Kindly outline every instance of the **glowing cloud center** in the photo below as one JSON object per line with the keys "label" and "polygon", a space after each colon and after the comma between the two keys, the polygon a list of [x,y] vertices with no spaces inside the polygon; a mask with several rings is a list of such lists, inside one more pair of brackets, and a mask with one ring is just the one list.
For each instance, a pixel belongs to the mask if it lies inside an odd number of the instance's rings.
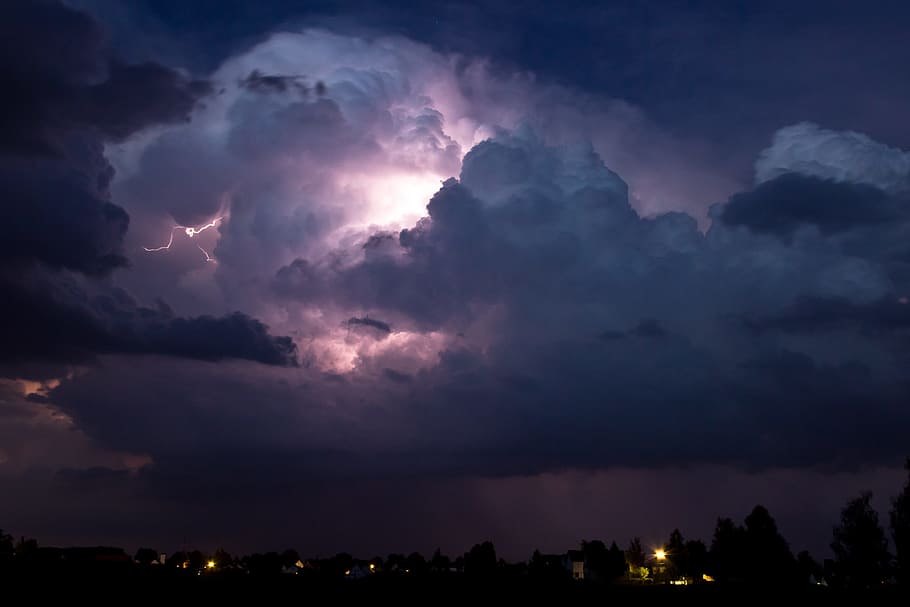
{"label": "glowing cloud center", "polygon": [[387,226],[402,227],[410,225],[426,214],[426,206],[432,196],[441,186],[442,181],[449,176],[427,172],[412,172],[401,171],[393,173],[363,174],[344,175],[339,181],[342,188],[358,195],[364,200],[365,204],[356,220],[351,222],[348,226]]}
{"label": "glowing cloud center", "polygon": [[[174,235],[178,230],[182,230],[188,237],[192,238],[208,229],[216,226],[223,218],[221,215],[208,223],[198,227],[190,227],[177,225],[172,228],[170,234],[167,244],[159,247],[142,247],[146,252],[157,252],[169,250],[174,241]],[[215,258],[210,255],[202,246],[197,245],[197,248],[204,254],[206,262],[211,262],[216,263]]]}

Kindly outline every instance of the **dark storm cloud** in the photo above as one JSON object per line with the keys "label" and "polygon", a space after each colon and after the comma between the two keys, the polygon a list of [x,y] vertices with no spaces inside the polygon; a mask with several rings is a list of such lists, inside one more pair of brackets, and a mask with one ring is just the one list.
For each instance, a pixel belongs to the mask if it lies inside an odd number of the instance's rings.
{"label": "dark storm cloud", "polygon": [[[255,301],[286,326],[338,360],[289,370],[294,345],[248,317],[178,319],[166,306],[145,308],[120,291],[69,274],[102,275],[123,264],[124,217],[106,208],[107,163],[67,172],[80,155],[67,152],[72,137],[123,139],[131,128],[181,120],[205,87],[164,68],[118,63],[104,55],[96,25],[70,11],[56,20],[37,17],[47,39],[72,20],[70,57],[49,67],[42,50],[22,55],[50,75],[18,97],[37,101],[19,110],[4,148],[33,156],[55,153],[67,183],[84,178],[95,204],[78,197],[66,221],[92,217],[70,242],[52,232],[7,247],[11,314],[0,327],[23,344],[20,356],[101,357],[101,364],[33,398],[63,412],[97,445],[147,457],[152,463],[133,477],[113,467],[66,472],[59,480],[91,489],[140,486],[144,504],[180,506],[171,519],[185,524],[190,503],[200,524],[220,516],[233,529],[257,504],[274,526],[274,503],[321,504],[319,486],[458,476],[537,475],[566,468],[655,467],[717,463],[744,469],[801,466],[851,467],[904,459],[909,420],[905,357],[892,346],[906,328],[903,302],[910,289],[909,219],[900,189],[907,184],[907,156],[855,136],[797,124],[756,167],[757,185],[714,208],[713,223],[682,213],[638,213],[629,196],[677,169],[693,191],[703,191],[697,177],[665,160],[659,129],[638,128],[639,110],[625,107],[618,120],[655,152],[636,158],[650,170],[630,188],[588,147],[548,147],[528,132],[502,133],[469,152],[458,179],[448,181],[429,202],[427,217],[404,230],[346,237],[326,256],[320,238],[357,220],[356,193],[331,210],[320,206],[338,193],[325,185],[350,170],[383,173],[382,146],[414,148],[404,164],[445,167],[445,176],[456,174],[462,150],[443,131],[464,118],[489,127],[483,112],[448,115],[431,107],[408,114],[405,128],[391,128],[424,72],[440,70],[449,57],[422,57],[412,48],[324,36],[312,44],[279,37],[222,72],[231,89],[199,131],[170,129],[139,151],[137,171],[123,187],[135,208],[191,226],[231,207],[219,229],[217,280],[230,301]],[[541,94],[514,82],[509,63],[554,79],[642,103],[676,131],[721,144],[709,157],[744,181],[753,152],[775,127],[810,115],[838,128],[869,126],[903,144],[910,140],[901,112],[907,82],[895,78],[906,58],[902,14],[815,5],[718,9],[701,2],[671,7],[651,3],[571,4],[554,20],[552,5],[494,3],[396,10],[392,4],[354,4],[379,30],[414,33],[440,47],[492,57],[488,79],[507,84],[494,90],[459,59],[457,83],[438,94],[497,113],[517,105],[543,123],[575,123],[557,142],[588,133],[625,150],[627,130],[602,126],[604,99],[554,87]],[[121,45],[143,61],[161,51],[208,68],[299,9],[297,3],[147,1],[122,9],[122,2],[71,0],[133,15],[174,41],[154,47],[143,34]],[[319,99],[293,95],[292,64],[324,57],[340,88]],[[365,492],[343,500],[352,518],[327,509],[312,520],[339,521],[343,531],[375,514]],[[118,95],[136,90],[165,102],[162,108],[117,106]],[[129,17],[117,35],[127,40],[138,28]],[[273,363],[273,367],[223,360],[232,356]],[[661,200],[647,209],[695,208]],[[59,106],[60,91],[73,91],[73,105]],[[320,16],[352,9],[315,5]],[[402,78],[390,64],[418,66]],[[9,215],[14,226],[32,226],[31,219]],[[675,198],[680,190],[665,186],[658,197]],[[356,48],[358,70],[344,63]],[[271,66],[250,81],[253,65]],[[388,519],[404,516],[397,500]]]}
{"label": "dark storm cloud", "polygon": [[[642,218],[630,208],[624,183],[585,150],[548,148],[526,132],[480,144],[466,156],[460,180],[448,180],[428,204],[428,217],[399,234],[396,248],[384,237],[369,241],[368,253],[357,263],[342,266],[299,259],[278,271],[274,285],[279,296],[307,305],[369,308],[402,331],[435,331],[472,336],[445,349],[433,367],[416,375],[401,405],[423,436],[460,436],[451,451],[413,446],[412,456],[427,462],[432,452],[440,469],[503,474],[528,473],[559,466],[658,465],[676,461],[733,463],[744,466],[805,465],[836,459],[840,448],[867,460],[888,461],[904,449],[897,430],[910,424],[910,413],[896,405],[910,393],[892,349],[880,337],[907,321],[902,297],[910,285],[904,262],[893,253],[910,221],[898,199],[873,187],[787,173],[715,207],[718,220],[703,234],[692,217],[678,213]],[[793,336],[784,358],[773,328]],[[806,224],[819,228],[796,239],[797,228]]]}
{"label": "dark storm cloud", "polygon": [[[748,471],[800,467],[852,470],[905,458],[909,390],[904,362],[882,337],[905,326],[902,298],[910,283],[892,249],[909,222],[901,212],[890,222],[864,221],[832,231],[796,230],[789,239],[717,220],[704,234],[692,217],[679,213],[641,218],[629,205],[625,183],[586,148],[553,148],[524,133],[500,136],[467,159],[461,178],[447,181],[428,203],[428,217],[393,236],[384,231],[321,258],[298,259],[275,272],[274,293],[289,314],[297,307],[332,314],[336,321],[385,335],[382,341],[347,335],[325,348],[367,343],[350,369],[328,373],[317,365],[288,370],[228,361],[215,365],[197,361],[109,356],[96,368],[49,391],[47,399],[103,448],[146,455],[150,462],[129,483],[154,501],[164,497],[208,511],[211,504],[235,512],[264,501],[319,494],[363,483],[407,483],[468,477],[525,477],[567,470],[718,465]],[[765,193],[759,199],[783,213],[782,226],[794,216]],[[876,197],[850,201],[878,212]],[[364,320],[388,324],[388,334]],[[78,486],[80,475],[69,473],[68,482]]]}
{"label": "dark storm cloud", "polygon": [[906,341],[907,335],[900,333],[910,327],[910,306],[905,299],[885,299],[869,302],[858,303],[842,298],[805,297],[799,299],[775,316],[768,318],[751,320],[747,323],[749,327],[760,330],[775,329],[791,333],[814,333],[835,330],[857,330],[885,337],[903,337]]}
{"label": "dark storm cloud", "polygon": [[4,84],[4,92],[0,100],[0,148],[6,152],[48,154],[59,153],[67,136],[76,132],[88,132],[115,139],[121,139],[149,125],[185,119],[200,97],[209,92],[209,85],[201,81],[192,81],[171,69],[154,63],[127,65],[112,60],[104,49],[104,36],[98,24],[86,14],[69,8],[56,0],[12,1],[0,8],[0,35],[6,48],[0,59],[0,79]]}
{"label": "dark storm cloud", "polygon": [[0,355],[5,363],[20,363],[85,361],[104,353],[148,353],[204,359],[243,358],[275,365],[295,364],[296,348],[289,338],[271,337],[261,322],[241,314],[223,317],[176,318],[164,305],[156,309],[143,308],[119,289],[79,277],[99,278],[127,264],[123,241],[130,222],[127,212],[110,200],[109,187],[114,170],[104,156],[103,142],[121,140],[147,127],[184,120],[210,88],[206,82],[193,81],[171,69],[155,63],[125,64],[108,55],[100,28],[90,17],[53,0],[32,2],[6,2],[0,10],[0,36],[7,51],[0,54],[0,80],[5,85],[0,100],[0,219],[4,232],[0,241],[0,278],[5,296],[0,304],[0,323],[4,337]]}
{"label": "dark storm cloud", "polygon": [[0,327],[6,337],[0,350],[0,361],[16,363],[35,361],[86,362],[104,353],[155,354],[209,360],[240,358],[272,365],[296,365],[296,348],[289,337],[272,337],[262,323],[241,313],[220,317],[203,316],[190,318],[177,317],[162,301],[154,308],[143,307],[120,289],[105,289],[91,296],[76,279],[50,273],[33,272],[25,276],[3,276],[0,282],[6,295],[0,306]]}
{"label": "dark storm cloud", "polygon": [[0,150],[3,154],[0,184],[4,192],[0,217],[7,231],[0,245],[0,264],[37,262],[98,276],[126,263],[121,244],[130,220],[124,210],[109,201],[108,186],[114,172],[102,153],[102,140],[120,140],[150,125],[183,120],[209,88],[206,83],[191,81],[171,69],[155,64],[127,65],[113,61],[105,52],[101,29],[90,17],[54,1],[23,2],[15,0],[0,7],[0,34],[7,51],[0,54],[0,79],[5,85],[0,101]]}
{"label": "dark storm cloud", "polygon": [[734,195],[723,208],[719,218],[730,226],[743,225],[755,231],[788,236],[801,226],[813,225],[826,234],[855,230],[869,224],[883,223],[897,219],[898,211],[891,199],[882,191],[870,185],[826,180],[815,177],[789,173],[758,185],[754,190]]}
{"label": "dark storm cloud", "polygon": [[203,97],[211,92],[211,86],[206,82],[199,80],[192,81],[170,68],[150,62],[134,65],[114,63],[110,66],[106,80],[88,88],[82,110],[85,122],[97,128],[104,137],[115,141],[123,139],[146,126],[188,120],[191,111]]}
{"label": "dark storm cloud", "polygon": [[89,139],[72,139],[66,152],[67,161],[56,158],[29,158],[6,157],[0,165],[0,186],[4,193],[0,208],[0,219],[4,232],[0,242],[0,265],[18,265],[39,262],[53,268],[72,270],[90,275],[104,275],[127,263],[123,248],[123,239],[129,224],[129,217],[123,209],[108,200],[107,189],[112,170],[103,155],[100,144]]}

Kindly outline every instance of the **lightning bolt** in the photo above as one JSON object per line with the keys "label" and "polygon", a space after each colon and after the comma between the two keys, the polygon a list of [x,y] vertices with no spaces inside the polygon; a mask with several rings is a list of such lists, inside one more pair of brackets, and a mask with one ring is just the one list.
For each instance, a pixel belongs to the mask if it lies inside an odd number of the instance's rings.
{"label": "lightning bolt", "polygon": [[[170,249],[174,241],[174,235],[178,230],[182,230],[188,237],[192,238],[208,229],[216,226],[224,217],[220,215],[208,223],[201,226],[196,227],[176,225],[171,230],[167,245],[156,247],[142,247],[146,252],[157,252]],[[210,256],[208,252],[200,246],[196,246],[204,253],[206,262],[217,262],[214,258]]]}
{"label": "lightning bolt", "polygon": [[209,254],[204,248],[198,245],[197,244],[197,248],[205,255],[205,261],[208,262],[217,263],[217,261],[212,257]]}

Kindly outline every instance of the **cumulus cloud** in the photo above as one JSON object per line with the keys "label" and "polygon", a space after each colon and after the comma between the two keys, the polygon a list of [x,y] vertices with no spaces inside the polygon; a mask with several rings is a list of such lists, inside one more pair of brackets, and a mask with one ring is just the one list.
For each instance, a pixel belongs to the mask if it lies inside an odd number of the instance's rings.
{"label": "cumulus cloud", "polygon": [[[316,30],[279,33],[225,61],[210,77],[217,94],[193,113],[191,123],[157,131],[108,149],[118,175],[111,189],[133,217],[128,247],[132,252],[160,241],[173,225],[197,225],[223,215],[213,253],[219,262],[210,291],[267,318],[272,325],[285,315],[251,293],[269,287],[263,277],[299,258],[313,258],[367,239],[380,230],[393,233],[420,220],[428,200],[443,181],[460,173],[465,152],[498,132],[531,128],[545,144],[571,143],[575,173],[565,177],[583,184],[599,170],[585,159],[599,153],[632,184],[630,200],[644,215],[667,209],[690,209],[704,229],[708,202],[728,195],[736,184],[708,165],[704,155],[667,135],[630,104],[536,81],[532,74],[500,74],[483,59],[443,55],[426,46],[398,37],[360,38]],[[144,274],[189,276],[198,270],[203,260],[196,251],[169,255],[169,261],[136,259]],[[170,287],[154,279],[129,284],[137,293]],[[471,154],[483,165],[483,147]],[[164,273],[147,264],[169,265]],[[573,145],[590,138],[591,145]]]}
{"label": "cumulus cloud", "polygon": [[[397,232],[382,231],[291,262],[275,271],[269,296],[292,318],[323,328],[298,340],[305,364],[294,371],[159,361],[134,370],[114,357],[92,375],[62,384],[49,398],[110,449],[136,448],[153,459],[146,478],[162,491],[191,491],[185,458],[194,460],[192,490],[223,499],[239,483],[277,494],[289,489],[288,479],[322,485],[340,480],[479,475],[524,475],[565,469],[710,463],[749,468],[887,463],[903,456],[907,387],[902,375],[907,343],[891,330],[904,330],[905,261],[891,249],[907,220],[892,196],[878,189],[795,175],[759,185],[715,208],[712,228],[703,233],[694,218],[679,212],[644,218],[631,207],[625,183],[589,147],[548,145],[528,130],[501,134],[472,148],[458,177],[447,180],[429,200],[426,217]],[[100,385],[124,386],[135,406],[126,412],[112,395],[98,396]],[[816,200],[833,201],[858,220],[833,220]],[[155,428],[171,419],[184,419],[178,435]],[[346,358],[347,366],[324,364],[328,353]],[[882,208],[895,209],[888,223],[877,219]],[[224,461],[245,462],[225,473]],[[191,381],[198,388],[189,394],[180,388]]]}
{"label": "cumulus cloud", "polygon": [[875,141],[864,134],[851,131],[837,131],[825,129],[813,123],[804,122],[780,129],[775,135],[771,146],[762,152],[755,166],[757,183],[767,181],[786,173],[797,173],[831,180],[870,184],[888,192],[906,192],[910,186],[910,153]]}
{"label": "cumulus cloud", "polygon": [[[644,219],[630,207],[624,183],[593,154],[544,145],[530,134],[516,134],[480,143],[466,156],[460,179],[447,181],[428,203],[428,217],[398,234],[397,243],[381,236],[382,249],[347,265],[336,265],[337,254],[321,260],[298,260],[277,271],[274,288],[279,295],[304,307],[374,310],[401,331],[439,331],[450,337],[438,360],[415,378],[429,393],[410,392],[412,399],[435,412],[422,419],[444,419],[440,426],[462,428],[465,443],[458,466],[470,471],[471,451],[488,453],[487,467],[504,473],[537,471],[541,467],[713,461],[794,465],[823,462],[847,444],[872,460],[897,457],[902,445],[849,437],[853,422],[843,426],[832,419],[856,420],[855,400],[877,410],[874,433],[896,439],[889,427],[910,421],[895,403],[906,393],[900,369],[907,344],[881,328],[900,325],[908,279],[902,257],[894,255],[894,230],[904,230],[909,218],[893,198],[876,188],[790,174],[737,195],[715,209],[716,222],[703,234],[690,216],[674,213]],[[826,415],[825,432],[803,436],[793,416]],[[497,443],[485,444],[469,427],[480,418]],[[651,451],[648,440],[674,448]],[[800,225],[814,227],[790,239]]]}

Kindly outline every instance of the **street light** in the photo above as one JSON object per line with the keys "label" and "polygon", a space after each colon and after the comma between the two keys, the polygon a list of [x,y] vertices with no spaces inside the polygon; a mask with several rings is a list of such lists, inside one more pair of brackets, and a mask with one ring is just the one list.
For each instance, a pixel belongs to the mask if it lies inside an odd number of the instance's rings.
{"label": "street light", "polygon": [[654,554],[655,558],[659,561],[662,561],[666,559],[666,554],[664,550],[662,549],[657,549]]}

